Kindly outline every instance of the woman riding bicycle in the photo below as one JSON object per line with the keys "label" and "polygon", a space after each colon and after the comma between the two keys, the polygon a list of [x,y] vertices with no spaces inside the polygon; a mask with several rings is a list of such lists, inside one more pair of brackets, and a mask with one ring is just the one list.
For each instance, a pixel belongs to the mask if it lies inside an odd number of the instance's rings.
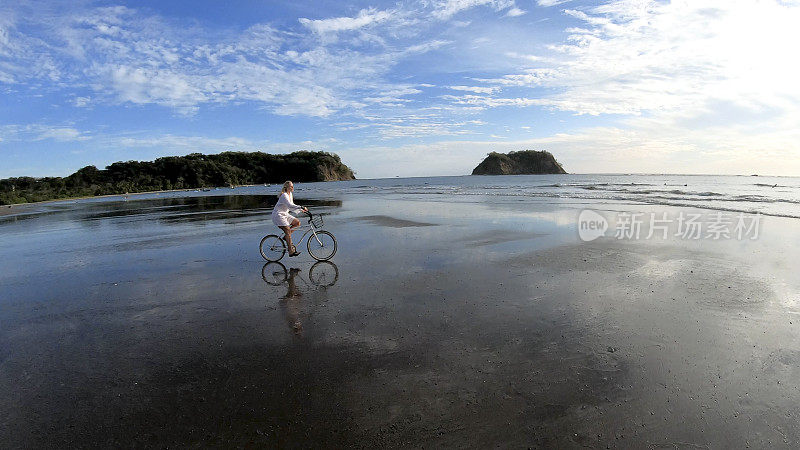
{"label": "woman riding bicycle", "polygon": [[283,186],[279,199],[274,208],[272,214],[272,220],[274,224],[284,231],[285,235],[283,238],[287,244],[290,252],[289,256],[292,257],[300,254],[292,243],[291,234],[296,228],[300,226],[300,221],[289,213],[290,210],[296,212],[300,211],[308,213],[307,208],[297,205],[293,203],[293,183],[290,181],[286,181]]}

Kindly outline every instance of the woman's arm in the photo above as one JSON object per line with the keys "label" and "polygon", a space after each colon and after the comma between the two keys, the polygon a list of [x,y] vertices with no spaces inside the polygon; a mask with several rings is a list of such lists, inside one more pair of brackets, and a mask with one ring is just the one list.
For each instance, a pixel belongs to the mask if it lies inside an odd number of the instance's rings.
{"label": "woman's arm", "polygon": [[290,201],[289,195],[286,193],[282,193],[279,201],[281,201],[285,203],[289,208],[294,210],[294,212],[301,211],[305,210],[305,208],[295,204],[291,199]]}

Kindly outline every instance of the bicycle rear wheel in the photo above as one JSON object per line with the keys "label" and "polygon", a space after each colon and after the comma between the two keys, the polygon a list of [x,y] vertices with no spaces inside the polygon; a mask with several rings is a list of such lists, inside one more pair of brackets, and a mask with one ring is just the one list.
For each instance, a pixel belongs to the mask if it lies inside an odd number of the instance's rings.
{"label": "bicycle rear wheel", "polygon": [[260,253],[263,258],[268,261],[277,261],[281,259],[286,252],[286,244],[278,235],[268,235],[261,239],[259,247]]}
{"label": "bicycle rear wheel", "polygon": [[308,237],[307,244],[307,248],[310,255],[315,259],[319,261],[326,261],[332,258],[335,254],[337,250],[337,242],[333,235],[326,231],[316,231],[316,233]]}

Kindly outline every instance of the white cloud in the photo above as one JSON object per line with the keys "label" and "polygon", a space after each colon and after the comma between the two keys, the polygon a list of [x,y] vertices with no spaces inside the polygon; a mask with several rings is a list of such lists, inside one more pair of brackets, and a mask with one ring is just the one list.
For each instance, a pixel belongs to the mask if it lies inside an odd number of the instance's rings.
{"label": "white cloud", "polygon": [[448,88],[454,90],[471,92],[479,94],[491,94],[498,91],[501,88],[497,87],[482,87],[470,86],[457,85],[453,86],[449,86]]}
{"label": "white cloud", "polygon": [[24,125],[14,124],[8,124],[0,126],[0,137],[10,142],[35,141],[40,141],[51,140],[61,142],[86,141],[91,139],[90,133],[68,126],[61,126],[37,123]]}
{"label": "white cloud", "polygon": [[109,136],[104,138],[105,141],[112,142],[120,147],[137,148],[163,148],[170,152],[190,152],[213,153],[224,151],[255,151],[265,143],[257,143],[250,140],[237,137],[219,138],[212,138],[200,136],[172,135],[165,135],[145,137],[113,137]]}
{"label": "white cloud", "polygon": [[369,103],[378,103],[386,105],[396,105],[411,102],[412,100],[403,97],[418,94],[423,92],[415,88],[409,87],[400,87],[382,92],[378,96],[372,97],[364,97],[362,101]]}
{"label": "white cloud", "polygon": [[505,55],[510,58],[516,59],[520,59],[532,62],[536,62],[543,61],[543,59],[541,56],[528,54],[523,54],[515,52],[506,52]]}
{"label": "white cloud", "polygon": [[[155,104],[170,108],[181,115],[194,115],[203,105],[251,101],[278,115],[302,115],[325,118],[340,110],[358,116],[375,107],[399,107],[415,100],[407,94],[395,95],[385,93],[402,88],[403,84],[384,81],[384,76],[405,58],[414,58],[449,45],[450,40],[418,38],[418,27],[432,27],[436,20],[474,7],[483,6],[516,14],[514,0],[450,0],[432,4],[430,8],[399,4],[394,10],[363,9],[354,17],[338,17],[317,20],[300,19],[301,24],[316,35],[352,31],[358,32],[349,41],[340,43],[316,39],[311,34],[282,32],[266,24],[255,25],[239,34],[209,34],[199,29],[180,29],[161,18],[127,7],[75,8],[62,17],[44,12],[26,15],[28,28],[41,29],[36,38],[20,35],[14,40],[26,50],[17,54],[46,55],[35,63],[36,72],[6,71],[0,60],[0,77],[9,83],[11,77],[34,83],[44,77],[57,80],[60,84],[94,89],[93,95],[75,98],[74,105],[113,103],[126,103],[143,106]],[[50,16],[57,22],[44,28],[36,19]],[[378,27],[383,31],[366,31]],[[396,41],[391,46],[386,39]]]}
{"label": "white cloud", "polygon": [[197,104],[206,101],[207,97],[192,79],[183,74],[166,70],[135,68],[122,66],[108,69],[107,77],[113,90],[116,91],[121,101],[139,104],[155,103],[173,107],[188,113],[195,112]]}
{"label": "white cloud", "polygon": [[[52,55],[47,52],[37,51],[36,47],[41,44],[39,39],[20,32],[20,17],[24,15],[9,5],[0,5],[0,83],[11,84],[16,84],[30,77],[35,77],[49,81],[57,80],[61,75]],[[24,2],[21,6],[27,6]]]}
{"label": "white cloud", "polygon": [[485,96],[473,95],[456,96],[448,95],[443,96],[443,98],[450,100],[456,104],[477,106],[483,108],[492,108],[508,106],[525,107],[546,104],[546,102],[540,99],[532,98],[497,98]]}
{"label": "white cloud", "polygon": [[39,136],[33,140],[41,140],[50,139],[58,141],[82,141],[87,140],[90,138],[74,128],[64,127],[57,127],[55,128],[42,128],[39,132]]}
{"label": "white cloud", "polygon": [[500,11],[512,8],[516,9],[514,0],[443,0],[438,3],[433,13],[434,17],[444,20],[449,19],[460,12],[480,6],[488,6],[497,11]]}
{"label": "white cloud", "polygon": [[757,108],[761,105],[790,107],[788,97],[800,98],[800,89],[795,81],[800,75],[800,64],[786,53],[789,49],[781,43],[800,41],[800,30],[791,24],[800,22],[800,9],[783,7],[771,1],[754,2],[742,1],[725,2],[703,1],[665,3],[618,0],[584,11],[566,11],[571,15],[587,23],[587,29],[573,29],[567,44],[550,46],[555,53],[538,67],[494,80],[498,85],[554,88],[561,92],[544,98],[544,103],[559,109],[585,114],[634,114],[669,111],[696,111],[712,100],[724,100]]}
{"label": "white cloud", "polygon": [[566,3],[571,0],[537,0],[537,4],[540,6],[547,7],[555,6]]}
{"label": "white cloud", "polygon": [[410,137],[417,138],[436,136],[449,136],[475,134],[480,126],[486,125],[485,121],[463,117],[454,121],[452,115],[446,118],[442,117],[440,111],[423,113],[388,116],[382,115],[366,116],[367,123],[361,123],[345,122],[336,124],[337,128],[342,131],[363,130],[375,130],[380,138],[385,140]]}
{"label": "white cloud", "polygon": [[400,55],[409,55],[426,53],[439,48],[445,46],[451,42],[443,40],[432,40],[424,43],[408,46]]}
{"label": "white cloud", "polygon": [[0,55],[8,55],[10,46],[9,33],[4,24],[0,22]]}
{"label": "white cloud", "polygon": [[432,116],[425,118],[414,118],[408,117],[393,119],[395,120],[374,124],[379,130],[380,136],[385,139],[391,139],[405,137],[414,137],[463,135],[475,132],[470,129],[476,125],[483,125],[482,121],[464,121],[458,122],[443,120]]}
{"label": "white cloud", "polygon": [[16,135],[18,133],[19,127],[18,125],[0,125],[0,142],[7,141],[5,140],[13,139]]}
{"label": "white cloud", "polygon": [[299,19],[300,23],[316,33],[325,33],[356,30],[386,21],[392,18],[393,13],[389,11],[380,11],[373,9],[362,9],[356,17],[343,17],[315,20],[304,18]]}
{"label": "white cloud", "polygon": [[516,7],[512,7],[507,11],[506,16],[509,17],[517,17],[526,14],[526,11],[520,9]]}
{"label": "white cloud", "polygon": [[[251,101],[276,114],[324,117],[344,109],[355,115],[371,104],[386,105],[388,98],[384,93],[405,85],[384,81],[383,76],[405,58],[433,51],[447,44],[444,40],[415,39],[408,45],[390,46],[381,41],[386,38],[365,34],[364,30],[376,26],[401,27],[406,25],[407,12],[363,10],[354,18],[337,18],[302,22],[315,33],[357,30],[362,33],[351,42],[340,45],[321,42],[311,34],[279,31],[266,24],[255,25],[240,33],[209,33],[205,30],[178,28],[161,18],[124,7],[82,9],[78,6],[62,17],[52,14],[53,25],[36,22],[52,15],[43,10],[27,15],[27,28],[38,30],[35,38],[18,33],[12,41],[15,52],[11,63],[0,58],[0,82],[38,83],[43,78],[57,80],[60,85],[94,89],[93,103],[127,103],[137,105],[160,105],[186,115],[193,115],[204,105]],[[0,38],[5,39],[7,27],[0,20]],[[85,107],[87,97],[82,97],[74,103]]]}

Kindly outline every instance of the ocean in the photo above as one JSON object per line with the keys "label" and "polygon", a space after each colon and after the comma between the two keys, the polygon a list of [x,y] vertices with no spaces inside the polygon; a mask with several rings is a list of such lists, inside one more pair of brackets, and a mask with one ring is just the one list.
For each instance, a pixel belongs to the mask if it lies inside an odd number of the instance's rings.
{"label": "ocean", "polygon": [[625,202],[688,207],[788,217],[800,218],[800,177],[722,176],[698,175],[519,175],[515,176],[466,176],[357,180],[345,182],[302,184],[299,193],[381,193],[466,196],[518,197],[536,199],[574,199],[604,202]]}

